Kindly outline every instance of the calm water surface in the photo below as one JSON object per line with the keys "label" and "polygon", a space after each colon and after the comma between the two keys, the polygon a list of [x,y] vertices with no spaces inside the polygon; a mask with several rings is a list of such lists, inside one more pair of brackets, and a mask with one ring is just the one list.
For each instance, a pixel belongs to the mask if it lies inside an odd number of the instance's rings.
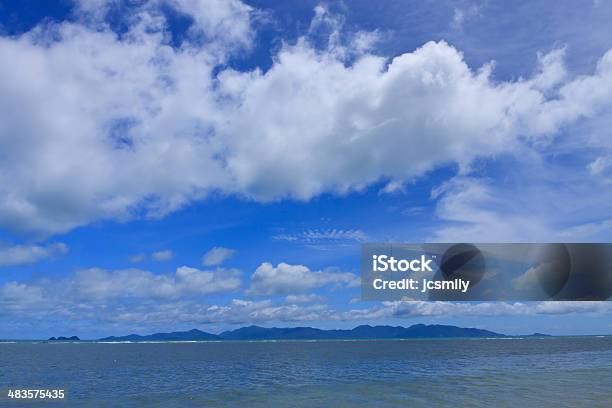
{"label": "calm water surface", "polygon": [[[387,341],[150,343],[113,344],[91,343],[0,343],[0,406],[153,407],[362,407],[366,406],[385,407],[612,407],[612,337],[580,337],[582,338],[421,340]],[[67,390],[67,401],[43,404],[8,401],[5,395],[8,388],[61,388]]]}

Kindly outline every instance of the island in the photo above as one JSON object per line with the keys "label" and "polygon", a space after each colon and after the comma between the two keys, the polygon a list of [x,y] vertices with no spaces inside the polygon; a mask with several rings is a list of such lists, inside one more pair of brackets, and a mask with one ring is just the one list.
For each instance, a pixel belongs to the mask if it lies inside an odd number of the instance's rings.
{"label": "island", "polygon": [[47,340],[50,341],[80,341],[80,338],[76,336],[67,337],[61,336],[57,337],[51,337]]}
{"label": "island", "polygon": [[[517,337],[477,328],[466,328],[449,325],[434,325],[416,324],[408,327],[383,325],[377,326],[363,325],[350,329],[320,329],[311,327],[269,328],[254,325],[223,332],[219,334],[214,334],[195,329],[187,331],[179,331],[146,335],[132,334],[124,336],[112,336],[99,339],[98,341],[113,342],[175,341],[191,341],[258,340],[369,340],[447,338],[506,338]],[[544,337],[548,335],[538,333],[527,336],[532,337]]]}

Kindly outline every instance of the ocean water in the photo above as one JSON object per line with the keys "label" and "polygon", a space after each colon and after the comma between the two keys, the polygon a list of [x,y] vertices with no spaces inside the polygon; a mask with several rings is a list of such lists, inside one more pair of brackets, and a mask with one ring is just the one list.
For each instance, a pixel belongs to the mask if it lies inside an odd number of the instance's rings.
{"label": "ocean water", "polygon": [[[163,343],[0,343],[0,406],[31,407],[39,406],[94,407],[462,407],[612,407],[612,337],[568,337],[564,338],[403,340],[393,341],[315,341]],[[60,388],[66,390],[66,401],[41,403],[7,400],[7,388]]]}

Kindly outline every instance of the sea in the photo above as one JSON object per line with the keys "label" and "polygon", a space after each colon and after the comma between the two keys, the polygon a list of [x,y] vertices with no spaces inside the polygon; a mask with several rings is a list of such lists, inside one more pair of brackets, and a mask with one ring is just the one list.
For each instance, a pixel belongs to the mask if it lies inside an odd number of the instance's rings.
{"label": "sea", "polygon": [[[612,407],[612,337],[590,336],[586,337],[510,338],[506,339],[448,339],[345,341],[258,341],[115,343],[89,342],[62,343],[32,342],[0,342],[0,407],[242,407],[555,407]],[[8,398],[8,391],[18,389],[65,389],[64,400],[25,401]]]}

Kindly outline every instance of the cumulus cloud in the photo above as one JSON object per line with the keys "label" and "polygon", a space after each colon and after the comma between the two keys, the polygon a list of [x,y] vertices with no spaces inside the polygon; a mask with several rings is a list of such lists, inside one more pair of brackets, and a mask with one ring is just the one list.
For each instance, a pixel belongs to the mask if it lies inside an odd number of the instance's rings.
{"label": "cumulus cloud", "polygon": [[0,303],[6,310],[23,311],[31,311],[50,314],[61,313],[75,309],[105,307],[115,306],[124,301],[130,301],[142,305],[148,304],[152,301],[167,301],[175,299],[186,299],[214,293],[238,290],[241,284],[241,272],[234,269],[218,269],[209,271],[183,266],[177,269],[174,274],[155,274],[141,269],[108,270],[97,268],[80,270],[65,278],[51,281],[43,280],[26,283],[8,282],[0,287]]}
{"label": "cumulus cloud", "polygon": [[[0,286],[0,318],[6,321],[17,321],[21,319],[30,319],[47,322],[58,321],[65,325],[65,318],[82,326],[88,321],[126,331],[125,327],[141,327],[147,331],[157,328],[166,330],[174,325],[183,323],[191,325],[221,323],[226,324],[247,324],[271,322],[287,322],[314,321],[333,318],[333,311],[326,305],[318,304],[300,305],[295,303],[287,304],[275,304],[269,299],[255,301],[251,300],[235,299],[224,305],[220,305],[184,298],[179,299],[165,298],[155,302],[145,301],[125,303],[108,297],[106,293],[85,293],[91,299],[85,302],[82,297],[72,296],[54,296],[42,286],[30,285],[14,282],[10,282]],[[105,296],[104,301],[94,296]]]}
{"label": "cumulus cloud", "polygon": [[111,271],[95,268],[78,271],[69,282],[68,289],[72,291],[80,298],[94,300],[100,300],[118,298],[152,298],[156,299],[173,298],[178,298],[183,296],[200,295],[218,292],[235,290],[239,288],[241,283],[239,271],[219,269],[212,271],[204,271],[186,266],[178,267],[174,274],[164,274],[158,275],[150,272],[137,269],[131,269]]}
{"label": "cumulus cloud", "polygon": [[353,273],[339,272],[329,269],[318,271],[312,271],[307,267],[303,265],[293,265],[285,263],[280,263],[275,267],[270,263],[264,262],[255,271],[251,277],[251,285],[248,291],[252,294],[259,295],[269,295],[290,294],[307,291],[312,289],[330,285],[333,286],[357,286],[359,283],[358,279]]}
{"label": "cumulus cloud", "polygon": [[174,49],[167,44],[164,19],[145,9],[130,22],[130,30],[121,38],[107,28],[67,22],[38,28],[17,38],[0,37],[0,56],[3,61],[13,61],[0,67],[0,105],[11,121],[3,121],[0,131],[1,178],[0,225],[16,230],[49,233],[61,232],[100,218],[125,218],[139,214],[160,216],[223,184],[226,176],[211,156],[215,149],[208,138],[212,122],[221,112],[214,107],[211,70],[225,58],[211,53],[206,45],[186,45],[180,49]]}
{"label": "cumulus cloud", "polygon": [[232,257],[236,252],[235,250],[223,247],[214,247],[205,254],[202,259],[202,264],[207,266],[214,265],[219,265]]}
{"label": "cumulus cloud", "polygon": [[269,300],[256,301],[239,299],[234,299],[226,305],[211,305],[188,302],[176,302],[144,308],[133,308],[129,310],[117,310],[109,314],[106,318],[114,317],[119,324],[130,327],[139,326],[150,332],[152,327],[158,327],[162,330],[167,330],[169,324],[182,324],[187,326],[216,324],[231,325],[270,324],[272,322],[277,323],[293,324],[297,322],[309,322],[330,318],[334,312],[324,305],[317,305],[275,304]]}
{"label": "cumulus cloud", "polygon": [[[140,2],[136,8],[134,3],[127,7],[119,0],[75,0],[75,17],[85,24],[95,24],[99,27],[104,28],[106,21],[107,14],[120,9],[122,15],[127,15],[127,22],[132,24],[136,18],[161,17],[163,8],[170,7],[177,13],[192,20],[192,24],[189,27],[188,40],[206,42],[209,47],[217,47],[217,51],[226,52],[228,47],[234,46],[249,47],[254,36],[251,20],[256,18],[259,13],[251,7],[238,0],[147,0]],[[225,49],[219,47],[225,45]]]}
{"label": "cumulus cloud", "polygon": [[[287,198],[306,200],[326,192],[340,194],[362,189],[382,180],[396,187],[437,167],[453,163],[466,172],[476,158],[516,152],[518,146],[550,141],[559,129],[581,118],[593,117],[610,102],[612,93],[612,51],[603,56],[592,74],[569,79],[562,69],[562,53],[541,57],[539,70],[533,78],[496,82],[490,77],[491,67],[469,68],[460,51],[445,42],[430,42],[415,50],[389,59],[367,51],[374,38],[364,33],[341,35],[342,20],[319,8],[309,34],[279,49],[269,70],[241,72],[226,68],[226,60],[235,50],[248,48],[255,34],[252,22],[255,10],[237,1],[224,2],[213,0],[194,2],[174,0],[168,4],[195,22],[181,47],[172,46],[166,20],[157,1],[142,2],[127,19],[127,32],[119,36],[95,18],[43,25],[16,37],[0,37],[0,107],[5,114],[0,129],[0,226],[16,231],[43,234],[59,233],[101,219],[124,219],[143,216],[160,217],[217,191],[263,201]],[[328,43],[322,48],[311,39],[327,25]]]}
{"label": "cumulus cloud", "polygon": [[256,18],[259,13],[260,17],[263,12],[258,12],[246,4],[238,0],[170,0],[168,3],[179,11],[195,19],[195,25],[191,27],[192,34],[203,36],[207,41],[208,47],[217,47],[219,52],[224,53],[231,46],[250,47],[255,34],[251,21]]}
{"label": "cumulus cloud", "polygon": [[0,246],[0,266],[10,266],[33,263],[56,256],[63,255],[67,253],[69,249],[66,244],[57,242],[46,245],[26,245]]}
{"label": "cumulus cloud", "polygon": [[109,271],[95,268],[81,271],[61,281],[8,282],[0,285],[0,320],[14,324],[48,325],[49,330],[57,330],[57,326],[83,329],[89,325],[106,333],[165,330],[178,325],[183,327],[213,324],[234,325],[336,321],[370,322],[382,319],[408,319],[417,317],[562,315],[573,314],[600,316],[612,313],[612,302],[571,302],[463,303],[441,302],[383,302],[367,308],[346,310],[323,303],[323,299],[315,294],[290,295],[278,302],[268,299],[255,300],[235,298],[226,303],[210,302],[200,296],[216,291],[234,290],[239,286],[238,271],[218,270],[208,272],[182,266],[173,274],[156,275],[142,270],[129,270]]}

